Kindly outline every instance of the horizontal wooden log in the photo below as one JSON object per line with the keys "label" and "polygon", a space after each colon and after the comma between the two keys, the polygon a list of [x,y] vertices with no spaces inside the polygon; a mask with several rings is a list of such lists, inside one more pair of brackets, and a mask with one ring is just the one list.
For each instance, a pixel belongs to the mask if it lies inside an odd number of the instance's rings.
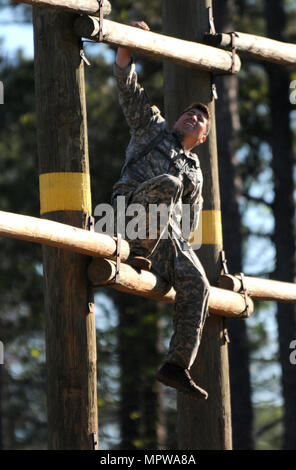
{"label": "horizontal wooden log", "polygon": [[[115,285],[114,281],[116,270],[116,265],[114,261],[103,259],[95,259],[89,264],[88,271],[88,276],[93,285],[98,286],[108,286],[120,291],[174,304],[175,298],[175,293],[174,289],[158,276],[151,272],[145,271],[138,272],[127,264],[121,263],[119,279]],[[246,307],[244,296],[219,288],[211,287],[209,303],[209,310],[211,314],[234,318],[240,318]],[[253,303],[251,299],[248,299],[249,311],[249,316],[253,311]]]}
{"label": "horizontal wooden log", "polygon": [[[99,4],[98,0],[11,0],[17,3],[23,3],[28,4],[34,6],[50,8],[81,14],[94,15],[94,16],[99,15]],[[104,0],[103,9],[105,17],[111,13],[111,5],[108,0]]]}
{"label": "horizontal wooden log", "polygon": [[[100,257],[116,258],[116,239],[110,236],[85,230],[64,224],[44,219],[21,215],[0,211],[0,236],[2,236],[24,240],[64,249],[91,256]],[[129,255],[129,244],[124,240],[121,241],[121,259],[126,260]]]}
{"label": "horizontal wooden log", "polygon": [[[244,276],[244,285],[250,297],[255,300],[267,300],[280,301],[292,303],[296,303],[296,284],[259,278],[254,277]],[[220,277],[219,281],[219,285],[221,288],[230,290],[236,292],[240,292],[242,289],[242,283],[239,275],[235,275],[225,274]]]}
{"label": "horizontal wooden log", "polygon": [[[230,73],[232,65],[232,57],[230,53],[225,51],[202,44],[183,40],[143,30],[108,20],[104,20],[103,25],[103,41],[114,46],[121,46],[129,48],[138,52],[156,59],[165,60],[170,61],[188,67],[210,71],[216,73]],[[83,16],[76,19],[74,26],[74,30],[79,37],[83,37],[98,41],[98,36],[100,25],[99,19],[92,17]],[[240,69],[240,61],[238,56],[235,57],[235,70],[237,73]]]}
{"label": "horizontal wooden log", "polygon": [[[263,37],[239,32],[235,32],[235,46],[237,51],[241,54],[250,56],[260,60],[271,62],[283,65],[296,65],[296,44],[286,43]],[[206,44],[217,47],[231,48],[232,44],[231,33],[220,33],[216,34],[206,34],[204,38]]]}

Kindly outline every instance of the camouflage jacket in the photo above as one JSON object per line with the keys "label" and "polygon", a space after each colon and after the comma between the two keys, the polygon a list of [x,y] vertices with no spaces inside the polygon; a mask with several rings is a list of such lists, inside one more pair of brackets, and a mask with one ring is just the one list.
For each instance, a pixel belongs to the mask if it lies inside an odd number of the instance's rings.
{"label": "camouflage jacket", "polygon": [[[181,204],[190,204],[191,220],[191,231],[196,228],[202,206],[202,184],[203,180],[198,157],[195,153],[187,151],[182,147],[182,142],[177,134],[168,130],[167,124],[157,108],[151,105],[145,91],[138,83],[135,64],[131,63],[123,69],[116,64],[114,66],[114,75],[116,79],[119,96],[119,101],[128,124],[130,128],[131,138],[126,151],[126,159],[119,179],[113,188],[112,199],[113,205],[118,194],[126,197],[126,203],[138,185],[149,179],[165,174],[169,174],[178,177],[183,184],[183,191]],[[157,139],[157,145],[149,151],[150,144]],[[181,214],[183,210],[179,208],[175,209]]]}

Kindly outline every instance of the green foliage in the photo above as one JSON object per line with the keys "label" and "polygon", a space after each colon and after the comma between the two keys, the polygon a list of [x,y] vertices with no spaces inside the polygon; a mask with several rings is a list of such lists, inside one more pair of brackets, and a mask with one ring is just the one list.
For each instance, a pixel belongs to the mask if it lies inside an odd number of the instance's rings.
{"label": "green foliage", "polygon": [[270,403],[268,406],[264,405],[258,405],[254,407],[255,423],[256,447],[257,450],[282,450],[283,420],[283,408],[280,406],[274,406]]}
{"label": "green foliage", "polygon": [[[45,445],[45,366],[43,328],[44,321],[41,267],[41,248],[33,244],[0,238],[1,259],[0,282],[1,314],[0,335],[5,347],[5,367],[5,387],[3,391],[4,424],[12,431],[4,436],[4,444],[6,448],[27,448],[33,445],[37,448]],[[1,79],[5,86],[5,104],[0,107],[0,209],[29,215],[39,216],[38,171],[34,98],[33,63],[24,59],[20,54],[14,64],[1,60]]]}

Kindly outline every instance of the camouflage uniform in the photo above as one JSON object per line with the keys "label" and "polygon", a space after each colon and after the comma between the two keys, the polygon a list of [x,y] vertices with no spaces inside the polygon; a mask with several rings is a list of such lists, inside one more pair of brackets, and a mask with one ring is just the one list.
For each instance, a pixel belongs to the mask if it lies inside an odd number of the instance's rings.
{"label": "camouflage uniform", "polygon": [[[112,202],[116,212],[116,196],[125,196],[127,205],[136,203],[144,205],[164,203],[168,206],[170,215],[167,231],[168,237],[163,237],[163,228],[157,227],[157,239],[143,239],[129,240],[132,254],[147,257],[152,261],[152,270],[165,279],[175,288],[176,293],[174,319],[173,321],[174,331],[170,344],[167,362],[189,369],[195,359],[208,309],[209,285],[202,265],[188,242],[189,232],[186,237],[180,228],[182,216],[182,204],[190,204],[190,220],[192,229],[196,228],[202,205],[202,175],[197,155],[183,149],[181,136],[168,130],[166,122],[156,107],[151,105],[143,88],[138,84],[135,66],[133,62],[123,69],[115,63],[114,69],[119,95],[119,101],[130,129],[131,137],[126,153],[126,160],[119,179],[113,188]],[[144,215],[147,222],[148,230],[148,216]]]}

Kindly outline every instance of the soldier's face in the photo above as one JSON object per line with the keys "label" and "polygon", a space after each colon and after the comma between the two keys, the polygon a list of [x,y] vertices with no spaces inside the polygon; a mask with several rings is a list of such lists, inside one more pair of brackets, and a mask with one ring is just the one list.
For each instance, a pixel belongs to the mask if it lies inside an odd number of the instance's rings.
{"label": "soldier's face", "polygon": [[201,111],[197,109],[192,109],[181,115],[179,119],[175,122],[174,128],[184,134],[185,138],[188,136],[192,142],[195,141],[195,146],[205,141],[205,135],[207,123],[207,119],[205,115]]}

